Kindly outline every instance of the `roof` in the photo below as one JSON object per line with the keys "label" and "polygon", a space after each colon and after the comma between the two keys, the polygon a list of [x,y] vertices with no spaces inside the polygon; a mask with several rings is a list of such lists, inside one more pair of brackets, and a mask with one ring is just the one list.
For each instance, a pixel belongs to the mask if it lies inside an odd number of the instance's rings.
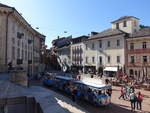
{"label": "roof", "polygon": [[139,20],[140,19],[133,16],[125,16],[121,17],[118,19],[110,23],[114,23],[125,19],[134,18]]}
{"label": "roof", "polygon": [[69,80],[67,81],[73,80],[77,80],[74,78],[63,76],[56,76],[56,79],[65,80]]}
{"label": "roof", "polygon": [[105,67],[104,71],[110,71],[117,72],[118,68],[119,67]]}
{"label": "roof", "polygon": [[125,33],[125,32],[122,31],[118,29],[110,29],[112,28],[105,30],[95,35],[92,35],[90,39],[88,40],[92,39],[90,40],[94,39],[99,38],[104,38],[105,37],[117,35]]}
{"label": "roof", "polygon": [[89,37],[90,36],[83,35],[72,39],[72,44],[76,44],[84,41],[88,39]]}
{"label": "roof", "polygon": [[4,4],[0,3],[0,7],[2,7],[13,8],[13,7],[8,6]]}
{"label": "roof", "polygon": [[90,88],[94,88],[98,90],[100,89],[107,88],[111,88],[111,86],[109,85],[104,84],[102,80],[98,79],[100,80],[96,79],[91,78],[93,79],[89,78],[85,78],[80,81],[75,81],[75,83],[81,84],[86,86]]}
{"label": "roof", "polygon": [[0,7],[8,8],[13,9],[11,10],[16,12],[16,14],[17,14],[21,17],[26,24],[37,34],[41,36],[42,36],[43,40],[44,38],[44,41],[46,36],[40,33],[31,26],[25,19],[14,7],[8,6],[4,4],[0,3]]}
{"label": "roof", "polygon": [[130,36],[128,39],[132,38],[136,38],[141,37],[150,36],[150,27],[146,27],[148,28],[143,28],[136,32],[135,32],[131,35]]}

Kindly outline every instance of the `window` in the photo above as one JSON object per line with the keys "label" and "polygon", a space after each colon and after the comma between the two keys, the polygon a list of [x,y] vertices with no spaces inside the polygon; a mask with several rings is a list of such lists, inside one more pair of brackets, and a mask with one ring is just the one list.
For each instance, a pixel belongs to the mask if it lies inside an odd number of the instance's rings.
{"label": "window", "polygon": [[134,21],[134,25],[136,28],[137,24],[136,21]]}
{"label": "window", "polygon": [[15,59],[15,47],[13,45],[12,50],[12,59],[16,60]]}
{"label": "window", "polygon": [[132,75],[133,77],[134,73],[133,69],[130,69],[129,71],[131,77]]}
{"label": "window", "polygon": [[143,63],[147,63],[147,56],[143,56]]}
{"label": "window", "polygon": [[116,23],[116,29],[119,29],[119,23]]}
{"label": "window", "polygon": [[102,65],[102,55],[101,57],[100,55],[99,60],[100,65]]}
{"label": "window", "polygon": [[137,32],[136,28],[135,30],[134,28],[134,32]]}
{"label": "window", "polygon": [[92,43],[92,49],[94,49],[94,43]]}
{"label": "window", "polygon": [[133,50],[134,48],[134,43],[130,43],[130,50]]}
{"label": "window", "polygon": [[102,48],[102,41],[100,39],[99,44],[99,48]]}
{"label": "window", "polygon": [[135,63],[135,61],[134,56],[131,56],[131,63]]}
{"label": "window", "polygon": [[24,48],[24,44],[22,40],[22,50]]}
{"label": "window", "polygon": [[123,27],[127,27],[127,22],[125,20],[123,23]]}
{"label": "window", "polygon": [[15,44],[15,38],[13,36],[12,41],[12,43]]}
{"label": "window", "polygon": [[88,63],[88,57],[86,57],[86,63]]}
{"label": "window", "polygon": [[108,47],[110,47],[110,41],[108,41],[107,44]]}
{"label": "window", "polygon": [[117,40],[117,46],[120,46],[120,40]]}
{"label": "window", "polygon": [[95,61],[95,57],[92,57],[92,63],[96,62]]}
{"label": "window", "polygon": [[142,44],[143,48],[146,48],[146,42],[143,42],[143,46]]}
{"label": "window", "polygon": [[120,63],[120,56],[117,56],[117,63]]}
{"label": "window", "polygon": [[20,41],[19,39],[17,45],[20,46]]}
{"label": "window", "polygon": [[88,45],[86,43],[86,51],[88,49]]}
{"label": "window", "polygon": [[19,60],[20,56],[20,48],[18,48],[17,51],[17,57]]}
{"label": "window", "polygon": [[22,49],[22,59],[24,59],[24,51]]}
{"label": "window", "polygon": [[27,62],[27,49],[25,52],[25,59]]}
{"label": "window", "polygon": [[108,63],[110,63],[110,56],[108,56]]}

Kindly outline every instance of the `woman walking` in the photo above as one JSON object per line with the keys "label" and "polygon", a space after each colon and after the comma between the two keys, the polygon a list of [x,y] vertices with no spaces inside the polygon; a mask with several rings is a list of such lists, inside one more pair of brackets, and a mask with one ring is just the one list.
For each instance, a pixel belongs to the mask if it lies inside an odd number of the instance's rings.
{"label": "woman walking", "polygon": [[142,109],[142,105],[143,97],[141,93],[142,92],[138,92],[137,97],[137,109],[140,110]]}

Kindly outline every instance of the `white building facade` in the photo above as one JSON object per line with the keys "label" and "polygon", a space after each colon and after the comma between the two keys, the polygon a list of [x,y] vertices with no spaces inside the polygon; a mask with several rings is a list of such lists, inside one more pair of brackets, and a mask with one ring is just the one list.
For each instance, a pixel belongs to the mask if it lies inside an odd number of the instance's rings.
{"label": "white building facade", "polygon": [[136,18],[131,16],[124,16],[115,21],[112,22],[112,28],[105,30],[104,31],[95,33],[90,36],[89,40],[84,42],[85,44],[86,49],[85,50],[85,58],[86,62],[85,63],[85,67],[87,71],[89,70],[95,73],[96,72],[103,73],[103,71],[106,75],[113,76],[120,74],[124,74],[126,70],[126,60],[127,56],[126,49],[126,38],[139,30],[139,19]]}
{"label": "white building facade", "polygon": [[34,74],[38,73],[40,69],[41,59],[41,53],[42,47],[45,43],[45,36],[39,33],[32,28],[26,21],[18,12],[16,9],[2,4],[0,4],[0,47],[0,72],[6,72],[8,68],[8,64],[11,63],[12,65],[12,67],[22,67],[23,69],[28,71],[28,73],[33,74]]}

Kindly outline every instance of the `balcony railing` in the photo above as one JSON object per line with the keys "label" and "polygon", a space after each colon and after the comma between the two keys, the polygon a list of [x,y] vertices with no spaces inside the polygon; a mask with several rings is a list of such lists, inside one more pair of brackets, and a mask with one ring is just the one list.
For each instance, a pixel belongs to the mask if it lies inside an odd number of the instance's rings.
{"label": "balcony railing", "polygon": [[29,39],[28,42],[28,44],[31,44],[32,42],[33,41]]}
{"label": "balcony railing", "polygon": [[23,64],[23,59],[17,59],[17,64],[20,65],[18,64]]}
{"label": "balcony railing", "polygon": [[28,60],[28,64],[32,64],[32,60]]}
{"label": "balcony railing", "polygon": [[24,35],[24,33],[17,32],[17,38],[21,39]]}

